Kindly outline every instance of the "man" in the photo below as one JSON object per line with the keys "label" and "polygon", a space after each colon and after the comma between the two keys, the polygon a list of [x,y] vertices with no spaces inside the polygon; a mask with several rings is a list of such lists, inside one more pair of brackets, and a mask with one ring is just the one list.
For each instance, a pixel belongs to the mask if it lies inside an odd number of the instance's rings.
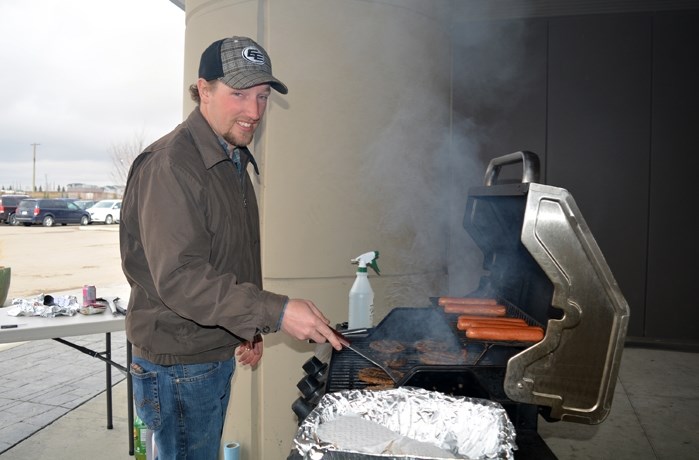
{"label": "man", "polygon": [[282,330],[298,340],[328,341],[337,349],[343,347],[328,325],[329,321],[311,301],[286,297],[262,289],[259,220],[255,194],[246,169],[250,162],[257,173],[256,162],[247,148],[265,112],[272,88],[285,95],[288,88],[272,75],[271,61],[263,48],[247,37],[232,37],[214,42],[202,53],[198,81],[189,89],[198,106],[181,125],[146,149],[131,166],[121,209],[120,240],[123,270],[132,289],[125,326],[128,339],[133,345],[132,378],[137,414],[154,433],[160,459],[217,459],[230,390],[230,382],[235,366],[234,352],[241,364],[256,365],[262,357],[262,334]]}

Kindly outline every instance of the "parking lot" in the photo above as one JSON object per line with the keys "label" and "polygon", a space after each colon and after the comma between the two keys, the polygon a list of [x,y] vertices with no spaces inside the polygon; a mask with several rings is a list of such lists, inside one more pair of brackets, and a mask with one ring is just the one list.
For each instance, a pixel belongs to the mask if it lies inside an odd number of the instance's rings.
{"label": "parking lot", "polygon": [[12,273],[10,289],[7,302],[16,297],[25,297],[79,289],[85,284],[96,285],[98,296],[100,286],[109,286],[122,285],[126,283],[120,264],[118,225],[61,226],[48,228],[40,226],[25,227],[0,224],[0,266],[10,266]]}

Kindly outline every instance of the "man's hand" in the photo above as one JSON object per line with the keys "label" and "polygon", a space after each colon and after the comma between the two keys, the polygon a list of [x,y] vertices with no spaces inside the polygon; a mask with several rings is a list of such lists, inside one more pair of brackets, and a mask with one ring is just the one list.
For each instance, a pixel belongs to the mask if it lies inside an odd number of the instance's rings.
{"label": "man's hand", "polygon": [[320,310],[316,307],[312,301],[303,299],[290,299],[287,304],[282,320],[281,330],[299,340],[312,340],[318,343],[330,342],[333,347],[337,350],[341,350],[343,346],[333,331],[328,325],[330,321],[326,318]]}
{"label": "man's hand", "polygon": [[239,345],[235,353],[239,363],[245,365],[255,366],[261,360],[263,349],[262,335],[256,335],[252,342],[247,341]]}

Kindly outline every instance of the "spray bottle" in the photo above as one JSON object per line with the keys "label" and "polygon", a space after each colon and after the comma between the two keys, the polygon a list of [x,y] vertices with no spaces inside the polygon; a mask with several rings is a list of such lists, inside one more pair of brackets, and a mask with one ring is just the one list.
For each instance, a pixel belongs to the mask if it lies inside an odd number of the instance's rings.
{"label": "spray bottle", "polygon": [[348,328],[352,329],[369,328],[373,326],[373,310],[374,294],[368,279],[367,266],[369,266],[378,274],[380,274],[376,260],[379,256],[379,251],[372,251],[363,254],[356,258],[351,260],[352,263],[358,264],[355,281],[349,293],[349,315]]}

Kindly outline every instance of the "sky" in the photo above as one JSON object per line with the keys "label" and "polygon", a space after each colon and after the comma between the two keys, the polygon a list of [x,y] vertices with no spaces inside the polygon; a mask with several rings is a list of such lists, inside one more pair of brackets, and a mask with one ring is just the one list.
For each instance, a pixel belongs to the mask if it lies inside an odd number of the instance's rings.
{"label": "sky", "polygon": [[0,5],[0,87],[4,88],[0,108],[0,188],[30,190],[32,186],[34,149],[36,143],[35,185],[45,190],[76,183],[99,185],[120,185],[113,162],[115,148],[142,139],[146,145],[170,131],[182,120],[183,75],[185,12],[168,0],[1,0]]}

